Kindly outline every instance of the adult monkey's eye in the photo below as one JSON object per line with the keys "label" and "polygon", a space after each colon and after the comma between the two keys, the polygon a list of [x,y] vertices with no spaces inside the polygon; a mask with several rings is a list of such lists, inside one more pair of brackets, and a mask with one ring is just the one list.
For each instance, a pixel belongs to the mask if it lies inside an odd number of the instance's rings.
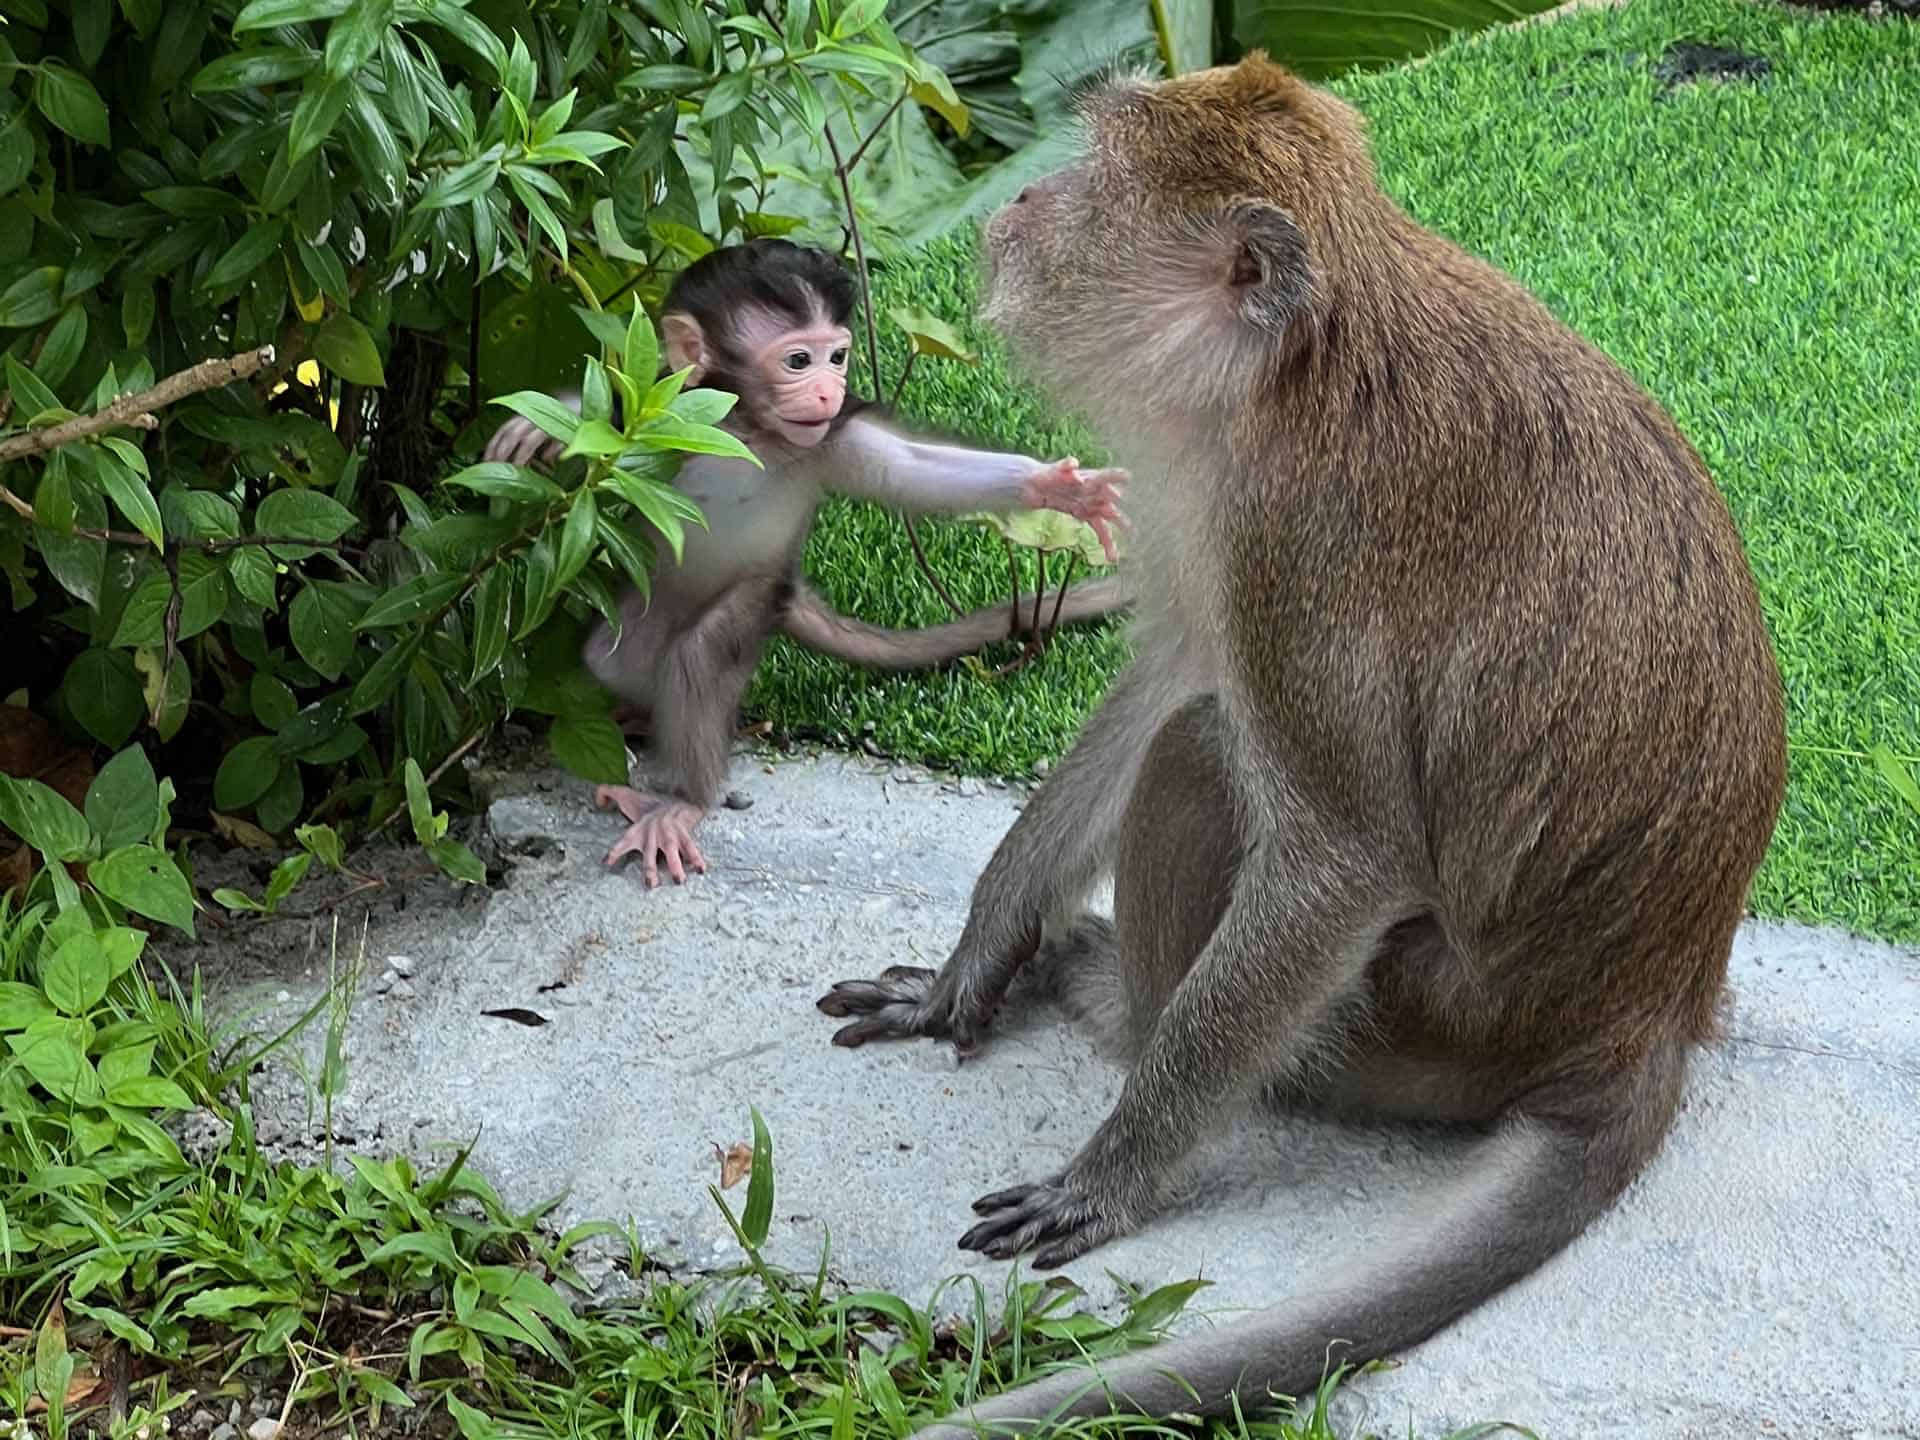
{"label": "adult monkey's eye", "polygon": [[786,369],[797,372],[808,368],[811,362],[811,356],[805,351],[794,351],[783,358]]}
{"label": "adult monkey's eye", "polygon": [[848,350],[843,347],[835,350],[831,353],[830,360],[831,364],[836,367],[845,367],[848,357]]}

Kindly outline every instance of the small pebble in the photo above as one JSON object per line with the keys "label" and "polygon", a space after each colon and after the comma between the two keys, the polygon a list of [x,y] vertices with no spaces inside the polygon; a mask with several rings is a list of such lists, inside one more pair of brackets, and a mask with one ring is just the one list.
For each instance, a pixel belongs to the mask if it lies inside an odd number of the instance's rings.
{"label": "small pebble", "polygon": [[391,970],[386,970],[376,977],[373,983],[373,987],[376,993],[385,994],[391,990],[399,977]]}
{"label": "small pebble", "polygon": [[211,1429],[219,1423],[218,1417],[215,1413],[203,1408],[195,1410],[189,1419],[194,1429],[203,1430]]}
{"label": "small pebble", "polygon": [[229,1422],[222,1422],[209,1433],[208,1440],[236,1440],[238,1433],[236,1426]]}
{"label": "small pebble", "polygon": [[276,1440],[282,1427],[279,1420],[270,1416],[263,1416],[250,1425],[247,1433],[251,1440]]}
{"label": "small pebble", "polygon": [[956,787],[958,795],[963,798],[973,798],[982,794],[980,785],[974,780],[970,778],[962,778]]}
{"label": "small pebble", "polygon": [[410,977],[415,973],[416,963],[411,957],[400,955],[389,955],[387,959],[387,965],[397,976]]}
{"label": "small pebble", "polygon": [[752,808],[754,801],[752,797],[739,790],[727,792],[723,802],[726,808],[737,811],[742,811]]}
{"label": "small pebble", "polygon": [[409,981],[405,979],[396,979],[388,992],[390,998],[404,1000],[415,998],[417,992],[415,986]]}
{"label": "small pebble", "polygon": [[1032,772],[1037,776],[1044,777],[1050,773],[1051,765],[1049,760],[1043,758],[1035,762]]}

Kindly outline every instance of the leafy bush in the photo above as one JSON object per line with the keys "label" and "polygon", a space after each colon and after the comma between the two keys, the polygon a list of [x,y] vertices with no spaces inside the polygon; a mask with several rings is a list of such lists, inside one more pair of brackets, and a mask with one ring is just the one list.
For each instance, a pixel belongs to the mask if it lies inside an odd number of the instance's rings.
{"label": "leafy bush", "polygon": [[[590,778],[624,779],[620,742],[600,693],[577,669],[577,631],[699,518],[667,483],[684,453],[740,447],[715,427],[730,399],[656,374],[657,347],[645,312],[681,266],[717,243],[795,230],[802,219],[768,207],[772,189],[803,196],[841,178],[807,173],[782,135],[857,137],[860,116],[887,114],[866,164],[886,156],[916,98],[967,124],[948,82],[890,32],[881,0],[796,0],[759,8],[713,0],[523,5],[513,0],[224,0],[162,7],[156,0],[24,0],[0,30],[0,311],[0,555],[21,643],[1,688],[110,750],[148,738],[186,803],[232,833],[284,835],[302,820],[396,813],[409,758],[433,781],[504,712],[550,714],[564,759]],[[457,462],[502,420],[495,398],[572,443],[556,475]],[[583,371],[586,415],[576,418],[535,394]],[[474,869],[444,844],[435,853],[466,879]],[[624,398],[622,430],[608,424],[614,395]]]}

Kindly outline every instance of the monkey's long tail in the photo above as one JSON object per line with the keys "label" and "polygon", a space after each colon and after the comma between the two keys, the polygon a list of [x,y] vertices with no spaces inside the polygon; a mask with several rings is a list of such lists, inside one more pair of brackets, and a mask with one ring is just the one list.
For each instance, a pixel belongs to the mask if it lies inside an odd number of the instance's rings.
{"label": "monkey's long tail", "polygon": [[1235,1397],[1250,1416],[1269,1408],[1269,1395],[1310,1396],[1332,1364],[1366,1362],[1408,1349],[1547,1262],[1603,1212],[1658,1148],[1679,1099],[1672,1071],[1684,1074],[1684,1059],[1627,1083],[1634,1093],[1597,1126],[1515,1117],[1470,1153],[1463,1178],[1437,1200],[1421,1205],[1422,1221],[1405,1229],[1397,1241],[1353,1264],[1326,1267],[1341,1283],[1259,1312],[1231,1327],[1181,1337],[1089,1367],[1078,1364],[960,1410],[915,1433],[913,1440],[961,1440],[967,1436],[1033,1435],[1070,1416],[1229,1414]]}
{"label": "monkey's long tail", "polygon": [[[1011,603],[983,608],[951,621],[911,630],[898,630],[866,623],[841,614],[803,583],[797,588],[781,622],[785,633],[802,645],[859,666],[884,670],[911,670],[936,666],[975,652],[990,643],[1005,639],[1024,639],[1032,633],[1032,607],[1024,604],[1016,621]],[[1119,576],[1106,576],[1068,588],[1057,621],[1066,624],[1093,619],[1127,607],[1133,597]],[[1041,604],[1042,622],[1052,619],[1051,594]]]}

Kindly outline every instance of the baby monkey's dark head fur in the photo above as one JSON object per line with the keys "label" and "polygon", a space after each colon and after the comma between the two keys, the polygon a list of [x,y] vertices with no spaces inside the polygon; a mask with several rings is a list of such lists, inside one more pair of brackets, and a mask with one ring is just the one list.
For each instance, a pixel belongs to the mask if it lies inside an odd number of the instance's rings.
{"label": "baby monkey's dark head fur", "polygon": [[[694,364],[693,383],[731,392],[743,401],[737,418],[766,433],[767,438],[792,440],[775,408],[791,410],[795,401],[791,393],[774,400],[773,391],[791,389],[802,378],[780,367],[780,357],[764,353],[795,337],[794,364],[806,357],[822,376],[831,365],[836,397],[845,383],[846,345],[836,345],[827,332],[848,330],[856,299],[855,280],[841,260],[827,251],[776,238],[761,238],[711,251],[679,273],[661,306],[665,361],[670,371]],[[831,431],[864,406],[857,396],[848,393],[824,422]]]}

